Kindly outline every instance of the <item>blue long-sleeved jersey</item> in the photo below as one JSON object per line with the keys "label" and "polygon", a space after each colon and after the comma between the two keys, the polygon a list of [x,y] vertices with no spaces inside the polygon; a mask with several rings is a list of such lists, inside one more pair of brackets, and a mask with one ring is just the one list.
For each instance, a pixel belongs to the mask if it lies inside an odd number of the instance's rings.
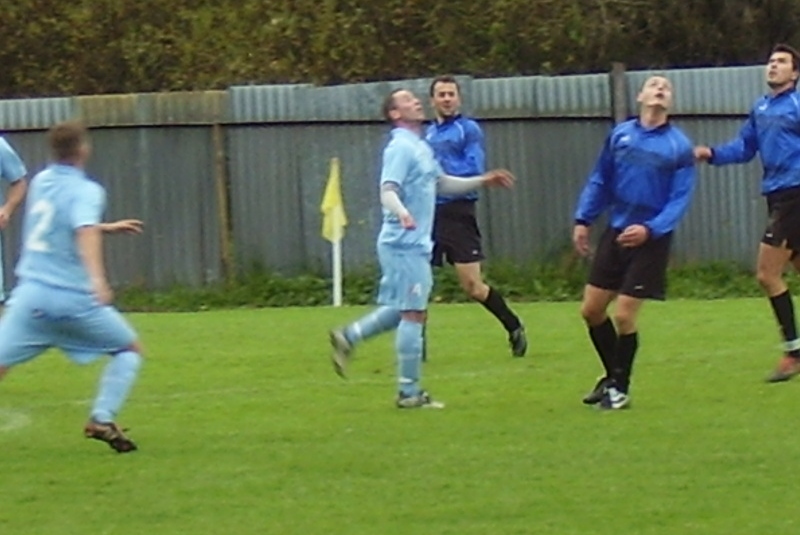
{"label": "blue long-sleeved jersey", "polygon": [[609,224],[619,231],[630,225],[641,224],[648,228],[653,239],[673,231],[688,207],[695,182],[695,172],[692,143],[679,128],[668,123],[653,129],[644,128],[637,118],[616,125],[610,134],[579,198],[574,218],[577,223],[590,225],[604,210],[610,209]]}
{"label": "blue long-sleeved jersey", "polygon": [[764,195],[788,188],[800,186],[800,95],[793,89],[772,96],[767,94],[756,101],[747,120],[740,131],[738,137],[729,142],[712,148],[713,156],[709,162],[714,165],[749,162],[759,152],[764,171],[761,190]]}
{"label": "blue long-sleeved jersey", "polygon": [[[434,150],[435,157],[446,174],[456,177],[473,177],[485,173],[485,159],[484,136],[480,126],[473,120],[459,115],[447,118],[443,122],[434,121],[427,128],[425,138]],[[477,200],[478,196],[477,190],[461,195],[437,195],[437,204],[442,204],[456,199]]]}

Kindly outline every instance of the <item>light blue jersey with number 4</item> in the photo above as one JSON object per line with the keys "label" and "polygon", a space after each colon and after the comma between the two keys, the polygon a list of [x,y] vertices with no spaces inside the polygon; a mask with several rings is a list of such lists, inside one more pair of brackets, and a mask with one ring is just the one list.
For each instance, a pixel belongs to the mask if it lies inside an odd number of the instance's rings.
{"label": "light blue jersey with number 4", "polygon": [[23,225],[23,238],[21,256],[15,272],[20,282],[35,281],[54,287],[88,292],[92,290],[89,276],[80,257],[75,234],[80,227],[96,225],[101,222],[105,205],[105,191],[100,185],[88,178],[82,170],[71,166],[54,164],[37,174],[31,181],[27,196]]}
{"label": "light blue jersey with number 4", "polygon": [[416,249],[430,254],[432,247],[432,235],[437,182],[439,177],[444,174],[429,144],[415,133],[405,128],[394,128],[391,133],[392,137],[384,150],[380,182],[382,186],[388,183],[394,184],[397,188],[400,199],[416,222],[416,229],[404,229],[397,216],[384,209],[383,223],[378,238],[378,244],[403,249]]}

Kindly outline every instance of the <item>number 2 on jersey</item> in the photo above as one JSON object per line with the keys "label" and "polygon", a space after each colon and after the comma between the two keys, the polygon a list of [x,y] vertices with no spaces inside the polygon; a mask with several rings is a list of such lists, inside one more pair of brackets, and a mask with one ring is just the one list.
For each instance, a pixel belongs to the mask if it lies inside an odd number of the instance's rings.
{"label": "number 2 on jersey", "polygon": [[38,217],[25,243],[26,248],[38,252],[49,252],[50,246],[44,238],[51,226],[55,211],[52,203],[46,200],[39,200],[32,207],[29,215],[33,217]]}

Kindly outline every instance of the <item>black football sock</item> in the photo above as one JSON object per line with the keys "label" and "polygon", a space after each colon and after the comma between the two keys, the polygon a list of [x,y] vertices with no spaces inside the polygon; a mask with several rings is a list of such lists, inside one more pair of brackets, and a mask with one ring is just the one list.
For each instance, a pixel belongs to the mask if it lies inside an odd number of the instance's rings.
{"label": "black football sock", "polygon": [[502,296],[490,286],[486,300],[480,303],[497,318],[503,325],[506,330],[510,333],[522,326],[519,318],[510,310]]}
{"label": "black football sock", "polygon": [[603,365],[606,371],[606,377],[611,377],[615,368],[615,354],[617,343],[617,332],[611,319],[607,317],[603,323],[588,328],[590,338]]}
{"label": "black football sock", "polygon": [[[792,342],[797,340],[797,330],[793,302],[788,290],[776,296],[770,297],[770,302],[777,321],[781,329],[785,343]],[[800,350],[795,349],[786,352],[790,355],[796,358],[800,358]]]}
{"label": "black football sock", "polygon": [[628,393],[634,360],[638,347],[638,332],[627,334],[619,335],[615,352],[616,364],[616,369],[614,375],[614,380],[618,389],[623,392]]}

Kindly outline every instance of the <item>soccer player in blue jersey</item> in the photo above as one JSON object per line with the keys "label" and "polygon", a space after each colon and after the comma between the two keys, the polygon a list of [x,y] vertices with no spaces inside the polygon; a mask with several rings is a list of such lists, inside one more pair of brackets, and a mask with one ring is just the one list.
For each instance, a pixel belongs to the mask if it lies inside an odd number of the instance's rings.
{"label": "soccer player in blue jersey", "polygon": [[104,441],[119,453],[134,451],[136,446],[113,421],[138,375],[142,351],[135,332],[117,310],[110,305],[113,294],[106,277],[101,238],[104,232],[140,233],[142,224],[139,220],[122,220],[112,223],[101,223],[105,202],[105,191],[98,183],[88,178],[83,169],[90,155],[90,146],[86,129],[80,123],[68,122],[54,125],[47,134],[54,162],[31,180],[25,209],[21,257],[16,267],[18,282],[8,301],[6,310],[0,319],[0,378],[15,366],[29,361],[51,347],[61,348],[72,361],[80,364],[89,363],[105,353],[111,357],[102,375],[89,420],[84,429],[85,437]]}
{"label": "soccer player in blue jersey", "polygon": [[[0,230],[5,229],[16,209],[24,199],[27,188],[27,171],[20,157],[4,138],[0,137],[0,177],[9,183],[5,196],[5,200],[0,206]],[[4,276],[2,256],[2,245],[0,245],[0,304],[5,300]],[[0,194],[0,203],[2,200],[2,194]]]}
{"label": "soccer player in blue jersey", "polygon": [[[589,335],[606,373],[583,400],[587,404],[599,404],[603,409],[622,409],[630,406],[629,385],[638,343],[637,317],[644,299],[665,299],[666,271],[673,231],[689,205],[695,182],[695,170],[692,146],[686,135],[668,121],[668,113],[673,99],[671,82],[662,76],[652,76],[645,81],[637,98],[640,108],[640,117],[618,124],[611,132],[579,198],[574,217],[573,242],[578,254],[590,257],[589,228],[602,213],[608,211],[608,226],[600,238],[593,259],[581,307],[581,313],[588,327]],[[606,312],[610,303],[616,299],[613,322]]]}
{"label": "soccer player in blue jersey", "polygon": [[[437,194],[433,233],[434,246],[432,258],[434,266],[442,266],[445,260],[454,266],[461,288],[474,300],[482,304],[503,326],[507,333],[512,355],[518,357],[524,356],[527,349],[527,340],[524,328],[519,318],[508,306],[502,295],[494,288],[484,282],[481,272],[481,261],[485,258],[481,244],[481,236],[476,217],[477,190],[461,194],[447,194],[441,193]],[[432,147],[437,160],[447,174],[456,177],[469,177],[481,174],[485,171],[484,135],[478,123],[460,114],[461,100],[460,88],[455,77],[444,75],[433,79],[429,92],[436,118],[427,128],[425,138]]]}
{"label": "soccer player in blue jersey", "polygon": [[695,157],[715,165],[750,162],[758,152],[763,166],[762,193],[766,198],[769,220],[759,246],[757,261],[757,279],[769,299],[776,319],[782,332],[784,344],[784,355],[773,373],[767,377],[767,382],[784,382],[800,373],[800,342],[792,297],[783,277],[784,269],[790,261],[800,270],[800,98],[796,90],[800,69],[800,56],[797,50],[785,44],[779,44],[773,48],[767,64],[765,73],[770,92],[757,100],[737,137],[727,143],[713,147],[699,146],[695,148]]}
{"label": "soccer player in blue jersey", "polygon": [[332,361],[336,372],[343,377],[353,348],[358,342],[395,328],[398,379],[398,393],[395,404],[399,408],[443,408],[420,385],[422,346],[422,332],[432,281],[430,259],[432,247],[432,231],[436,192],[462,193],[487,185],[510,187],[514,178],[507,170],[493,170],[471,178],[458,179],[445,174],[437,162],[430,147],[422,137],[425,115],[420,100],[408,90],[399,89],[387,96],[383,106],[383,115],[393,126],[390,139],[384,150],[380,183],[380,198],[383,211],[383,221],[377,241],[377,251],[382,274],[378,298],[379,308],[341,329],[330,331],[330,340],[333,347]]}

